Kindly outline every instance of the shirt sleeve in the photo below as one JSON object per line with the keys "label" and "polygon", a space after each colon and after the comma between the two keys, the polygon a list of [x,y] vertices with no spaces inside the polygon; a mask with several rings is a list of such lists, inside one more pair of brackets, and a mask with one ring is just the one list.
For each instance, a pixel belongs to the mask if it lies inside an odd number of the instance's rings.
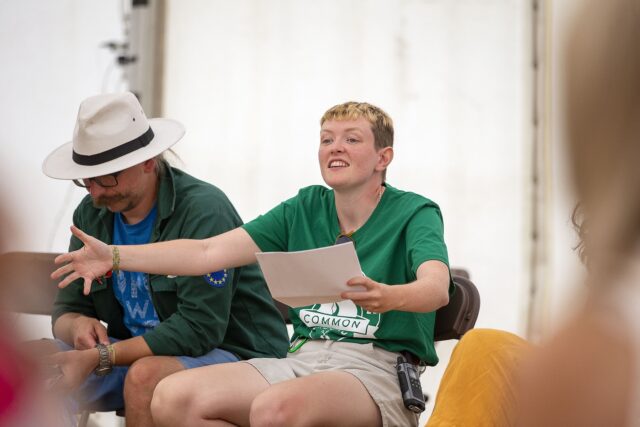
{"label": "shirt sleeve", "polygon": [[437,260],[449,265],[447,249],[444,239],[444,227],[441,212],[437,206],[430,205],[426,205],[417,210],[408,223],[406,234],[408,255],[413,273],[417,273],[417,270],[422,263],[431,260]]}
{"label": "shirt sleeve", "polygon": [[294,209],[294,203],[295,197],[280,204],[265,214],[243,225],[243,227],[248,233],[262,252],[283,251],[287,251],[289,238],[288,233],[288,227],[289,219],[293,213]]}
{"label": "shirt sleeve", "polygon": [[[224,286],[212,286],[204,276],[181,276],[174,278],[162,277],[156,278],[162,283],[153,290],[158,294],[164,291],[176,293],[177,305],[172,315],[163,320],[152,330],[145,333],[143,337],[155,355],[184,355],[196,357],[205,354],[223,343],[229,321],[231,303],[237,286],[239,268],[218,273],[223,276],[227,274]],[[207,210],[187,208],[188,214],[182,219],[180,238],[200,239],[223,233],[236,227],[240,221],[235,215],[232,208],[223,204],[212,212],[210,206]],[[154,303],[160,303],[161,296],[156,295]]]}

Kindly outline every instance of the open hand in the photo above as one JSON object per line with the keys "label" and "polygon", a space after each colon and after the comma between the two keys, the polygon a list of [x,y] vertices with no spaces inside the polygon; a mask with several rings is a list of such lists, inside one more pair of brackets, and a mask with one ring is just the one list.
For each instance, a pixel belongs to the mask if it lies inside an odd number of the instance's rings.
{"label": "open hand", "polygon": [[80,278],[84,279],[84,296],[89,294],[92,281],[98,279],[112,269],[112,255],[110,247],[106,244],[88,235],[73,225],[70,232],[83,242],[84,246],[78,250],[60,255],[55,259],[55,264],[65,264],[56,270],[51,275],[52,280],[67,276],[57,285],[61,288],[65,287],[75,280]]}

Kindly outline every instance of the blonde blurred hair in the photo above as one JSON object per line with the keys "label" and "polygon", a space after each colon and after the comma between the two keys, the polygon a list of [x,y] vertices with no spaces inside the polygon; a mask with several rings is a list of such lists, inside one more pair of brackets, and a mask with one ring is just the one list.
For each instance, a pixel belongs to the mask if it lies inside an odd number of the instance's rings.
{"label": "blonde blurred hair", "polygon": [[589,222],[589,232],[584,234],[584,246],[591,268],[602,275],[617,272],[624,262],[634,255],[640,240],[640,47],[640,0],[589,0],[575,22],[565,47],[567,60],[565,82],[566,116],[569,155],[575,189],[583,211],[583,218]]}

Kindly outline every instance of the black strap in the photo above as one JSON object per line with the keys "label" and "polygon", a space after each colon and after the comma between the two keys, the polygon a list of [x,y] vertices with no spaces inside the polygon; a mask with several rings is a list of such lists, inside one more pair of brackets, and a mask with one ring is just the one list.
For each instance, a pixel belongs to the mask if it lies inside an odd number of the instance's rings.
{"label": "black strap", "polygon": [[147,131],[140,136],[132,140],[103,152],[92,155],[83,155],[73,151],[72,157],[75,163],[86,166],[91,166],[101,164],[123,156],[136,150],[146,146],[151,142],[155,135],[150,127]]}
{"label": "black strap", "polygon": [[408,351],[401,351],[400,353],[404,356],[407,361],[412,364],[420,367],[421,361],[418,356]]}

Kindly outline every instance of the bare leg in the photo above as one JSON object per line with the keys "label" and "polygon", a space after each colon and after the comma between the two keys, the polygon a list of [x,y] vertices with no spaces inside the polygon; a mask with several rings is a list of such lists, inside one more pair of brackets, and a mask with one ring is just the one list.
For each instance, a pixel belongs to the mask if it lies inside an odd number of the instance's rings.
{"label": "bare leg", "polygon": [[246,363],[227,363],[183,371],[166,378],[159,383],[155,390],[151,406],[151,410],[156,426],[163,427],[186,425],[194,427],[203,426],[228,426],[232,425],[249,426],[249,411],[254,398],[270,386],[262,375],[252,366]]}
{"label": "bare leg", "polygon": [[150,405],[154,390],[157,384],[164,378],[179,371],[184,370],[183,366],[176,357],[160,356],[152,356],[139,359],[130,366],[125,379],[124,392],[126,425],[132,427],[153,427],[153,420],[151,416]]}
{"label": "bare leg", "polygon": [[347,372],[323,372],[273,385],[254,399],[251,409],[250,422],[252,427],[275,426],[340,426],[351,427],[364,426],[368,427],[383,425],[378,407],[365,388],[357,378]]}

